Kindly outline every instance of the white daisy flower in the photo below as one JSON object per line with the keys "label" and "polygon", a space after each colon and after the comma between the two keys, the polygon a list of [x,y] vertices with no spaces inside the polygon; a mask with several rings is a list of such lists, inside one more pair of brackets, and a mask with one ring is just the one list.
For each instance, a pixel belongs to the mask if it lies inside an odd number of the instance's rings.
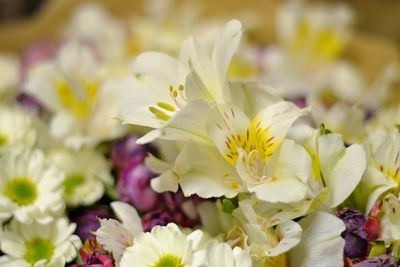
{"label": "white daisy flower", "polygon": [[35,144],[37,137],[37,133],[34,127],[32,119],[29,115],[19,110],[14,108],[0,107],[0,152],[4,151],[10,148],[27,148],[31,147]]}
{"label": "white daisy flower", "polygon": [[10,151],[0,158],[0,219],[7,219],[13,216],[19,221],[25,223],[30,223],[35,220],[41,223],[46,223],[52,221],[54,216],[60,214],[63,210],[65,205],[63,199],[63,190],[62,185],[64,177],[62,173],[56,168],[48,164],[43,153],[39,150],[24,150],[20,151]]}
{"label": "white daisy flower", "polygon": [[202,232],[198,230],[186,235],[180,230],[176,224],[171,223],[166,226],[155,226],[149,234],[149,232],[140,234],[135,237],[133,246],[127,248],[121,260],[120,267],[126,267],[134,265],[137,267],[161,267],[165,266],[178,267],[186,267],[193,266],[197,258],[198,247],[201,242]]}
{"label": "white daisy flower", "polygon": [[111,185],[113,181],[110,171],[110,166],[106,159],[96,151],[88,149],[77,151],[73,151],[64,149],[60,149],[49,153],[49,160],[55,164],[59,169],[65,173],[66,177],[64,181],[64,195],[66,203],[71,206],[82,205],[88,205],[92,204],[98,200],[103,196],[105,189],[105,185]]}
{"label": "white daisy flower", "polygon": [[76,228],[76,224],[69,224],[66,218],[60,218],[47,224],[34,223],[30,225],[22,224],[14,220],[6,227],[0,238],[1,249],[5,255],[0,258],[0,266],[21,267],[52,267],[65,266],[65,263],[69,262],[76,257],[76,251],[81,247],[81,242],[78,236],[72,234]]}

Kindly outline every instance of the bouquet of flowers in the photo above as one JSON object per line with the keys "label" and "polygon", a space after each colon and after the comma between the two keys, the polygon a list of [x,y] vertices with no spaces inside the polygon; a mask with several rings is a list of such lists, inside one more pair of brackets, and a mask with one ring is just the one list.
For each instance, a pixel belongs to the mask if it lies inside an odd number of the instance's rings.
{"label": "bouquet of flowers", "polygon": [[298,1],[284,4],[277,15],[275,43],[259,44],[246,35],[246,29],[239,20],[209,19],[182,4],[179,11],[161,1],[151,3],[143,16],[138,16],[130,23],[119,22],[98,5],[86,5],[77,10],[57,39],[43,40],[30,46],[19,57],[5,53],[0,56],[0,248],[0,266],[29,267],[85,266],[124,267],[315,267],[399,267],[400,249],[400,105],[389,104],[399,77],[398,67],[394,62],[371,80],[351,61],[342,56],[351,35],[352,11],[346,6],[307,6]]}

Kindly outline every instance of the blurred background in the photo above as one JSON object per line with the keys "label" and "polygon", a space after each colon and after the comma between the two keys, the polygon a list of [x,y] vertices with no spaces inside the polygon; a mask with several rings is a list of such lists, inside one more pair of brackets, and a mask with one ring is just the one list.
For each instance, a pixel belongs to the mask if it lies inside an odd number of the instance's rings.
{"label": "blurred background", "polygon": [[[66,20],[65,18],[73,11],[75,7],[86,1],[78,0],[0,0],[0,48],[17,49],[21,46],[20,39],[27,40],[31,40],[33,36],[44,35],[49,35]],[[355,10],[357,19],[355,27],[362,32],[376,36],[384,40],[395,43],[396,47],[400,49],[400,1],[396,0],[325,0],[311,0],[307,2],[322,2],[326,3],[343,2],[348,4]],[[231,0],[203,1],[197,0],[197,2],[209,2],[207,5],[207,12],[211,14],[223,14],[228,15],[246,9],[254,10],[260,13],[264,13],[264,19],[271,22],[273,21],[271,18],[277,6],[283,0],[255,0],[249,1]],[[102,2],[114,15],[125,17],[140,12],[140,7],[146,1],[134,0],[93,0],[90,2]],[[15,41],[5,40],[11,37],[18,37]],[[10,46],[4,43],[10,42]],[[267,38],[264,34],[263,38]]]}

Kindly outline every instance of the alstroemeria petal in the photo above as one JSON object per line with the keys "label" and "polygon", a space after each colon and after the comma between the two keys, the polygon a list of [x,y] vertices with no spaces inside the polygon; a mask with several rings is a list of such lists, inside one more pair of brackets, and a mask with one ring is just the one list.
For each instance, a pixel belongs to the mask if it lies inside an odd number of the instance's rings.
{"label": "alstroemeria petal", "polygon": [[300,223],[303,229],[303,234],[301,242],[289,252],[290,262],[290,267],[307,267],[311,266],[326,267],[343,267],[343,255],[344,241],[340,235],[345,229],[345,225],[341,220],[334,216],[324,212],[316,212],[301,220]]}
{"label": "alstroemeria petal", "polygon": [[243,30],[240,21],[236,20],[230,20],[225,26],[217,38],[215,42],[212,57],[217,71],[219,75],[219,78],[222,83],[220,88],[224,89],[225,85],[224,83],[225,81],[228,68],[233,56],[239,45],[242,35]]}
{"label": "alstroemeria petal", "polygon": [[134,73],[141,75],[147,75],[158,80],[158,81],[166,86],[165,91],[167,93],[169,93],[168,88],[169,85],[178,86],[177,82],[179,82],[178,72],[179,64],[178,60],[166,54],[157,52],[144,52],[137,57],[134,64],[133,69]]}
{"label": "alstroemeria petal", "polygon": [[144,231],[143,230],[141,220],[135,208],[128,204],[123,202],[116,201],[111,203],[111,206],[113,210],[116,215],[121,221],[124,226],[129,230],[130,230],[133,235],[136,235]]}
{"label": "alstroemeria petal", "polygon": [[277,226],[276,232],[279,236],[279,241],[278,245],[268,252],[269,256],[275,256],[279,255],[288,251],[294,247],[300,242],[302,234],[302,230],[299,224],[293,221],[287,221]]}
{"label": "alstroemeria petal", "polygon": [[327,187],[330,193],[330,200],[329,207],[335,207],[342,203],[354,190],[360,181],[365,170],[367,163],[366,154],[362,146],[357,144],[354,144],[345,149],[341,136],[336,134],[328,134],[318,138],[318,151],[320,160],[322,176]]}
{"label": "alstroemeria petal", "polygon": [[178,174],[180,178],[180,183],[182,190],[186,196],[196,194],[204,198],[225,196],[230,198],[235,196],[243,190],[240,179],[235,170],[230,164],[223,159],[215,148],[211,146],[196,144],[192,143],[185,146],[182,153],[186,155],[185,159],[190,166],[190,168],[186,173]]}

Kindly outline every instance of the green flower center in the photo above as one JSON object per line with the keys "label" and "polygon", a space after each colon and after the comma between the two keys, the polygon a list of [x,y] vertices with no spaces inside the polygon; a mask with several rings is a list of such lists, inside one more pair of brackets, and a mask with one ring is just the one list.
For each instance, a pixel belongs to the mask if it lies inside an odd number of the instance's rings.
{"label": "green flower center", "polygon": [[35,238],[25,243],[25,253],[24,258],[25,260],[33,265],[37,262],[44,259],[48,262],[50,261],[54,253],[55,248],[54,243],[50,240],[43,239],[39,238]]}
{"label": "green flower center", "polygon": [[66,195],[73,195],[76,189],[77,188],[83,184],[84,184],[85,180],[85,177],[79,174],[75,174],[68,176],[64,181],[64,191]]}
{"label": "green flower center", "polygon": [[34,203],[37,198],[37,190],[36,185],[31,179],[24,177],[17,177],[19,178],[14,178],[8,181],[4,189],[4,195],[11,199],[15,203],[20,206],[30,205],[30,204]]}
{"label": "green flower center", "polygon": [[183,267],[183,265],[180,257],[170,254],[165,254],[160,258],[156,264],[151,267]]}
{"label": "green flower center", "polygon": [[6,135],[0,134],[0,147],[6,144],[7,144],[8,140],[8,137]]}

